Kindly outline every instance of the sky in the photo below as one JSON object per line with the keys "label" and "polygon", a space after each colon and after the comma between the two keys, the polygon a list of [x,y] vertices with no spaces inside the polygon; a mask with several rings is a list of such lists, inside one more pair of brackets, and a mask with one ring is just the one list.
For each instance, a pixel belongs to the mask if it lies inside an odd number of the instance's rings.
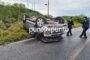
{"label": "sky", "polygon": [[[90,12],[89,14],[90,8],[90,0],[49,0],[50,2],[50,15],[55,16],[70,16],[81,15],[82,14],[90,17]],[[46,7],[45,3],[46,5],[48,0],[0,0],[1,1],[5,2],[6,3],[12,3],[10,4],[17,3],[21,3],[25,4],[27,8],[33,9],[40,12],[41,13],[46,15],[47,13],[47,5]]]}

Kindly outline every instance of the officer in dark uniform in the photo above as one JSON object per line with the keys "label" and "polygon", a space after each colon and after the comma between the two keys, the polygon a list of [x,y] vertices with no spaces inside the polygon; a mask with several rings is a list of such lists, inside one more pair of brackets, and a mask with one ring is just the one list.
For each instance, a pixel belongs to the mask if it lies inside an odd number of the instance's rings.
{"label": "officer in dark uniform", "polygon": [[68,35],[72,36],[72,25],[74,25],[73,21],[71,20],[70,19],[67,23],[68,29],[67,36],[70,36]]}
{"label": "officer in dark uniform", "polygon": [[89,28],[89,21],[87,17],[84,17],[84,21],[82,22],[82,26],[83,30],[80,36],[81,39],[82,37],[83,35],[85,39],[86,38],[87,38],[86,32]]}

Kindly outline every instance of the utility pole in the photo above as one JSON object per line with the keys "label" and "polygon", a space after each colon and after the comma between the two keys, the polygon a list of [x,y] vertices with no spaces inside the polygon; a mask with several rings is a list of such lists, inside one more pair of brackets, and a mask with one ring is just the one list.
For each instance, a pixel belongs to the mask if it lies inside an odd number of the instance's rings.
{"label": "utility pole", "polygon": [[47,4],[45,4],[47,7],[47,15],[49,18],[49,15],[50,11],[49,13],[50,8],[50,4],[49,0],[48,0]]}
{"label": "utility pole", "polygon": [[34,7],[34,12],[35,10],[35,4],[36,6],[35,0],[34,1],[33,3]]}
{"label": "utility pole", "polygon": [[47,3],[48,7],[48,18],[49,16],[49,11],[50,5],[49,7],[50,3],[49,0],[48,1],[48,5]]}
{"label": "utility pole", "polygon": [[29,9],[29,0],[27,0],[27,6]]}
{"label": "utility pole", "polygon": [[32,10],[35,10],[35,4],[36,6],[35,0],[33,0],[32,5]]}
{"label": "utility pole", "polygon": [[33,7],[33,1],[32,4],[32,10],[34,10]]}

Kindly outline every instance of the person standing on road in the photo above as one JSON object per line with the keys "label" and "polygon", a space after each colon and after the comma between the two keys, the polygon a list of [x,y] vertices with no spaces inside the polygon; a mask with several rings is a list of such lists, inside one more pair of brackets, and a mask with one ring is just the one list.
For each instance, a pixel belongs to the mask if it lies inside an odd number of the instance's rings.
{"label": "person standing on road", "polygon": [[[73,21],[72,20],[70,20],[68,21],[67,22],[68,29],[67,36],[71,35],[69,36],[72,36],[72,25],[74,25]],[[71,19],[72,19],[72,18],[71,17]]]}
{"label": "person standing on road", "polygon": [[81,39],[82,37],[83,35],[85,39],[86,38],[87,38],[86,32],[89,28],[89,21],[87,17],[84,17],[84,21],[82,22],[82,26],[83,30],[80,36]]}

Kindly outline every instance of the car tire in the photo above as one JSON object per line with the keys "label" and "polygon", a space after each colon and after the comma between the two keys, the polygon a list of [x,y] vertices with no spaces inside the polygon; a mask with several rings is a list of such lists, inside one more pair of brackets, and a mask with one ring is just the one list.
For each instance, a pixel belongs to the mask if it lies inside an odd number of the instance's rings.
{"label": "car tire", "polygon": [[46,23],[46,19],[42,17],[38,17],[36,20],[36,27],[41,27]]}

